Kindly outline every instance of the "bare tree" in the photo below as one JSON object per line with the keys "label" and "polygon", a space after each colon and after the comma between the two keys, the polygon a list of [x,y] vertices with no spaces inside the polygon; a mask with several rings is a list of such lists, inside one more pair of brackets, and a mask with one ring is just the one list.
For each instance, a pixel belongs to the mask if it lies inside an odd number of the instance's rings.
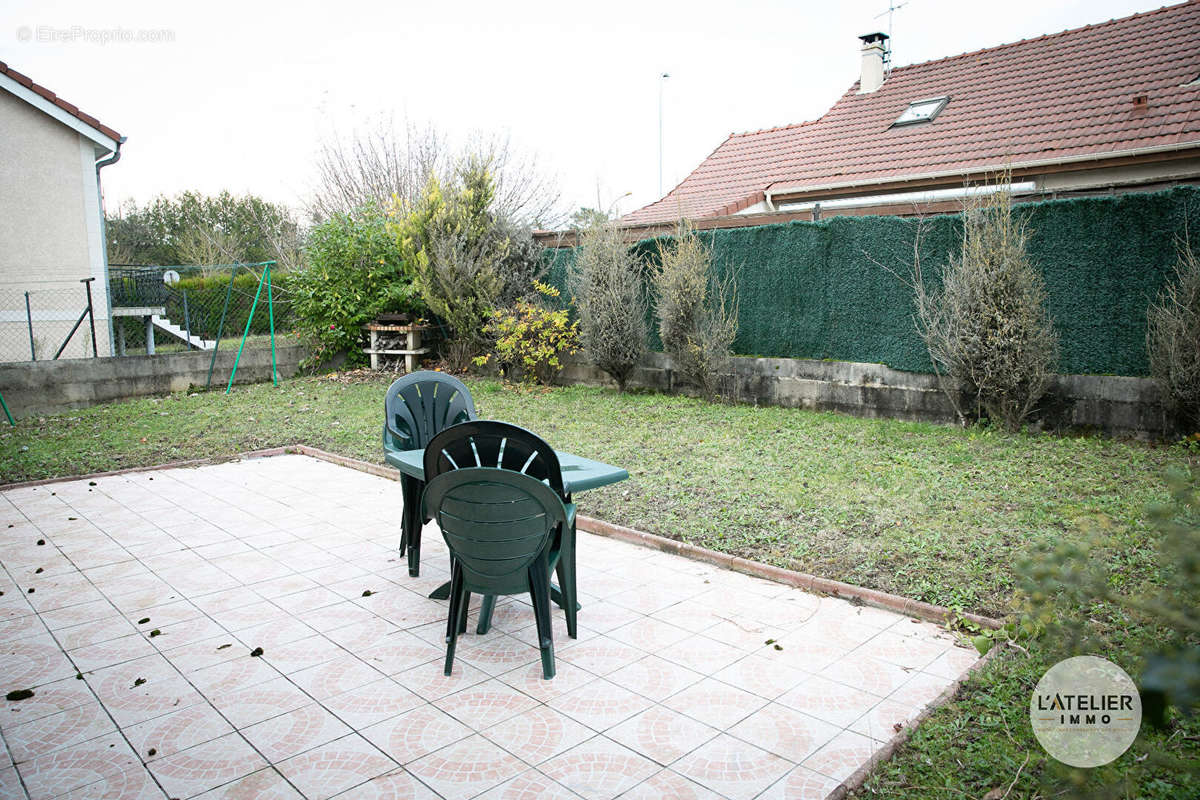
{"label": "bare tree", "polygon": [[418,200],[430,175],[444,175],[447,171],[450,153],[445,137],[431,126],[422,129],[408,122],[401,131],[393,123],[380,121],[370,128],[356,129],[346,141],[334,134],[322,141],[315,162],[318,174],[316,187],[308,203],[308,212],[314,221],[322,221],[335,215],[348,213],[372,202],[385,209],[396,199],[407,208]]}
{"label": "bare tree", "polygon": [[565,219],[559,207],[561,196],[554,179],[542,170],[534,156],[517,150],[507,135],[477,133],[468,137],[465,146],[455,147],[448,136],[431,125],[422,128],[407,122],[400,131],[392,122],[377,122],[373,127],[355,130],[347,140],[334,135],[322,142],[316,158],[317,184],[306,208],[314,221],[321,221],[339,213],[347,213],[372,201],[386,209],[396,202],[404,209],[412,208],[419,199],[430,175],[446,183],[468,161],[482,162],[495,177],[496,188],[493,213],[519,226],[555,227]]}
{"label": "bare tree", "polygon": [[1176,407],[1188,426],[1200,426],[1200,263],[1186,239],[1179,244],[1174,278],[1166,283],[1148,310],[1147,343],[1152,375],[1159,384],[1165,399]]}
{"label": "bare tree", "polygon": [[617,381],[619,391],[624,391],[630,374],[647,350],[647,316],[648,300],[641,263],[630,250],[621,229],[609,224],[591,228],[583,234],[582,243],[568,271],[568,283],[579,315],[582,343],[588,358]]}
{"label": "bare tree", "polygon": [[705,397],[711,399],[716,395],[721,373],[729,364],[732,344],[738,331],[736,283],[732,274],[722,278],[714,272],[711,248],[702,240],[692,225],[681,219],[676,236],[658,241],[659,265],[652,273],[660,335],[664,350],[671,356],[678,374],[699,387]]}
{"label": "bare tree", "polygon": [[[1013,212],[1011,194],[1004,190],[966,200],[963,236],[959,254],[951,256],[944,272],[942,288],[926,291],[918,273],[915,281],[918,329],[939,372],[973,396],[977,411],[985,411],[990,418],[1011,430],[1017,430],[1046,390],[1058,358],[1058,339],[1046,309],[1044,280],[1027,255],[1028,230]],[[957,408],[956,391],[946,392]]]}

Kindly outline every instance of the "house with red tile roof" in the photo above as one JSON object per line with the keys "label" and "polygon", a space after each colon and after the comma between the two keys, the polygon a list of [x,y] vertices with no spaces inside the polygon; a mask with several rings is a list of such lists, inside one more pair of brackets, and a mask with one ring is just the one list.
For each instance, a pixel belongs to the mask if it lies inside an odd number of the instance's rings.
{"label": "house with red tile roof", "polygon": [[817,120],[749,133],[733,134],[665,197],[621,218],[639,234],[666,229],[685,216],[703,228],[740,226],[844,214],[911,214],[956,211],[966,187],[994,182],[998,173],[1010,173],[1014,194],[1030,199],[1159,189],[1200,180],[1200,4],[1194,0],[1133,16],[929,62],[886,70],[887,35],[872,34],[862,37],[862,74],[831,109]]}
{"label": "house with red tile roof", "polygon": [[[89,278],[93,303],[95,353],[111,354],[111,334],[100,169],[117,161],[124,138],[114,129],[0,61],[0,134],[4,155],[0,162],[0,362],[51,358],[87,305],[87,290],[82,281]],[[62,357],[92,356],[92,327],[84,323],[72,338]]]}

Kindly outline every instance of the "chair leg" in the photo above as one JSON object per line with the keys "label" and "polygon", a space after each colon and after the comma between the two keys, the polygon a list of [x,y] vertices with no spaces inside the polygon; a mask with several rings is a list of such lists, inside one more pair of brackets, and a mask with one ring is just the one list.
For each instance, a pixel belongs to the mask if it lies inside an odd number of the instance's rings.
{"label": "chair leg", "polygon": [[407,524],[408,528],[405,544],[407,545],[408,565],[410,577],[419,577],[421,533],[424,521],[424,515],[420,505],[425,483],[409,476],[404,476],[401,485],[407,487],[405,495],[405,513],[403,517]]}
{"label": "chair leg", "polygon": [[568,530],[564,530],[560,545],[560,554],[556,568],[556,572],[563,601],[561,605],[565,613],[568,634],[570,638],[577,638],[577,594],[575,549],[576,533],[574,525]]}
{"label": "chair leg", "polygon": [[462,569],[456,562],[452,569],[451,589],[446,641],[447,645],[446,656],[443,675],[451,676],[458,634],[460,611],[461,607],[465,605],[463,596],[464,592]]}
{"label": "chair leg", "polygon": [[411,526],[411,513],[414,503],[411,490],[411,479],[407,476],[402,476],[401,481],[402,503],[401,526],[401,536],[399,550],[401,557],[406,557]]}
{"label": "chair leg", "polygon": [[467,623],[471,594],[470,592],[464,589],[462,593],[462,601],[459,610],[459,615],[458,634],[466,634]]}
{"label": "chair leg", "polygon": [[529,578],[531,597],[534,608],[544,679],[549,680],[555,676],[555,665],[550,612],[549,579],[549,568],[544,558],[538,558],[529,568]]}
{"label": "chair leg", "polygon": [[495,595],[484,595],[482,599],[478,624],[476,632],[479,635],[486,634],[490,628],[491,619],[495,605],[496,598]]}

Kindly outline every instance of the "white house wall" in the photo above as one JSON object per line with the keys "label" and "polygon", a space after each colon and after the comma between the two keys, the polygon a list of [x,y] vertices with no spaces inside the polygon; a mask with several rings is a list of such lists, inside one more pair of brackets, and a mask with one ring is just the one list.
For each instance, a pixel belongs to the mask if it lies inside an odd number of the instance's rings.
{"label": "white house wall", "polygon": [[[85,137],[6,91],[0,91],[0,360],[26,360],[30,357],[24,294],[29,291],[38,359],[52,357],[87,303],[83,278],[93,277],[97,346],[102,355],[110,354],[101,211],[95,168],[95,145]],[[62,357],[91,356],[90,331],[85,321]]]}

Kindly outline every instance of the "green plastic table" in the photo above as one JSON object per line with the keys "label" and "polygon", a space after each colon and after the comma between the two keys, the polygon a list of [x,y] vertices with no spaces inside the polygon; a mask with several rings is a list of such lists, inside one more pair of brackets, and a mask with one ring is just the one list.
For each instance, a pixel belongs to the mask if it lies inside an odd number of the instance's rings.
{"label": "green plastic table", "polygon": [[[570,503],[572,494],[627,480],[630,474],[624,469],[562,451],[556,451],[561,470],[566,501]],[[424,476],[424,449],[385,452],[385,459],[388,464],[400,470],[405,476],[415,479],[423,490]],[[421,526],[421,512],[411,513],[412,509],[406,509],[402,516],[402,525],[407,536],[406,541],[412,541],[414,536],[419,536],[419,530],[409,530],[413,526]],[[432,599],[443,599],[448,596],[449,583],[429,594]],[[415,502],[420,503],[420,491],[415,491]],[[417,572],[410,568],[410,574],[416,576]]]}

